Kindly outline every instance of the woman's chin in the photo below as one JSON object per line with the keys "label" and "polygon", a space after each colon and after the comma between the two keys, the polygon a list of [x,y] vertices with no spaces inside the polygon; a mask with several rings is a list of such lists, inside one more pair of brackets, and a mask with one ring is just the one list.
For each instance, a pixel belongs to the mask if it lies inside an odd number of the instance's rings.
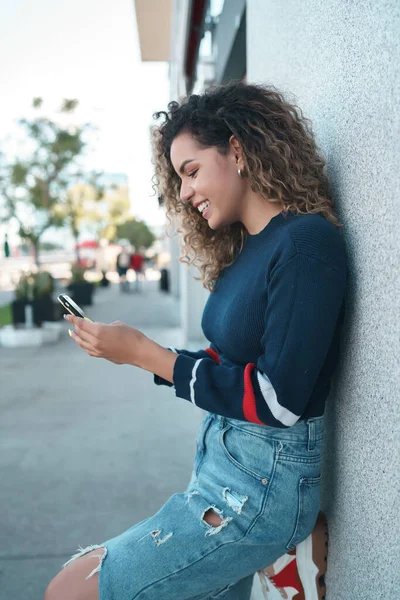
{"label": "woman's chin", "polygon": [[211,221],[208,221],[208,225],[210,229],[214,230],[214,231],[219,229],[221,228],[220,224],[213,222],[211,218]]}
{"label": "woman's chin", "polygon": [[221,228],[223,226],[219,219],[218,219],[217,215],[213,214],[211,214],[209,219],[207,219],[208,226],[213,230],[217,230]]}
{"label": "woman's chin", "polygon": [[215,231],[218,230],[228,227],[232,224],[232,221],[228,221],[224,222],[219,219],[216,218],[212,215],[210,219],[208,221],[208,225],[211,229]]}

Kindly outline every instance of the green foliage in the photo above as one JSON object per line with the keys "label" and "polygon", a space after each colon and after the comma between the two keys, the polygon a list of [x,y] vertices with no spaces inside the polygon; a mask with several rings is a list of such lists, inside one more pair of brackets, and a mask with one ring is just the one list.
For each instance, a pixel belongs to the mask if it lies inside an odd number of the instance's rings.
{"label": "green foliage", "polygon": [[65,99],[62,106],[61,111],[64,112],[71,112],[75,110],[79,103],[78,100],[74,99],[69,100]]}
{"label": "green foliage", "polygon": [[[30,143],[25,146],[30,149],[23,158],[18,158],[11,162],[6,162],[4,154],[0,154],[0,200],[3,199],[2,207],[1,220],[6,222],[13,218],[19,223],[19,235],[34,248],[37,265],[41,237],[48,228],[62,226],[71,217],[68,202],[68,189],[75,184],[89,178],[79,167],[78,160],[86,149],[86,132],[92,127],[88,124],[77,126],[72,123],[64,125],[44,117],[38,117],[30,120],[21,119],[19,123]],[[78,101],[74,99],[67,99],[62,102],[61,113],[72,114],[78,105]],[[37,109],[42,108],[42,99],[36,96],[33,100],[33,107]]]}
{"label": "green foliage", "polygon": [[38,299],[52,294],[54,290],[54,283],[53,278],[50,273],[44,271],[40,271],[36,273],[26,273],[22,274],[18,283],[15,289],[15,295],[17,299]]}
{"label": "green foliage", "polygon": [[23,164],[17,161],[11,168],[11,181],[13,185],[17,186],[21,186],[25,184],[26,179],[28,171],[27,167]]}
{"label": "green foliage", "polygon": [[50,145],[50,152],[54,155],[59,155],[62,162],[65,166],[75,156],[81,153],[85,145],[80,136],[80,132],[74,133],[72,134],[64,130],[55,132],[55,139]]}
{"label": "green foliage", "polygon": [[117,227],[127,219],[129,214],[130,204],[128,193],[128,188],[125,186],[111,186],[113,187],[105,190],[101,188],[101,194],[96,204],[92,203],[92,207],[87,206],[84,216],[82,217],[86,222],[92,228],[97,239],[106,239],[110,241],[114,239],[117,234]]}
{"label": "green foliage", "polygon": [[54,282],[53,278],[50,273],[43,271],[39,271],[41,272],[36,273],[34,285],[34,297],[37,298],[52,294],[54,290]]}
{"label": "green foliage", "polygon": [[145,222],[132,218],[117,226],[117,237],[120,239],[127,239],[131,244],[137,248],[141,247],[147,249],[153,244],[156,238],[148,227]]}
{"label": "green foliage", "polygon": [[85,281],[85,276],[84,278],[85,270],[85,269],[80,266],[80,265],[76,263],[72,265],[71,270],[72,279],[70,280],[74,283],[80,283]]}
{"label": "green foliage", "polygon": [[7,305],[5,306],[0,306],[0,327],[11,324],[12,322],[12,318],[11,305]]}
{"label": "green foliage", "polygon": [[22,274],[20,279],[15,289],[15,297],[18,299],[33,297],[33,278],[28,274]]}

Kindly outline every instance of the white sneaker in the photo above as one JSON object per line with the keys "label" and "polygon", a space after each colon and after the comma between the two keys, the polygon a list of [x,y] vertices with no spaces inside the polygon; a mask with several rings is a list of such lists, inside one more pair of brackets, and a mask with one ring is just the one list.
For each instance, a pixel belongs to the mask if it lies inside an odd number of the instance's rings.
{"label": "white sneaker", "polygon": [[265,600],[320,600],[324,599],[326,592],[324,577],[327,570],[328,536],[327,522],[324,513],[320,512],[312,533],[294,549],[281,557],[272,565],[258,572],[263,589]]}

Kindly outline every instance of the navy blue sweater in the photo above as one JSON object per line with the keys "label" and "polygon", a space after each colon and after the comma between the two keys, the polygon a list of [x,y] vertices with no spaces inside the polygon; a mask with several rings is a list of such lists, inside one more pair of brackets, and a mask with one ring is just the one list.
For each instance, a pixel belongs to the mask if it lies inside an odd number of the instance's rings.
{"label": "navy blue sweater", "polygon": [[210,294],[203,313],[202,328],[205,336],[210,342],[210,347],[202,351],[173,350],[179,354],[174,367],[173,384],[155,375],[155,383],[174,386],[177,397],[185,399],[210,412],[228,417],[281,428],[293,426],[299,419],[323,415],[332,377],[338,358],[340,328],[344,317],[344,300],[347,276],[346,253],[342,235],[337,228],[320,215],[300,215],[291,212],[275,216],[259,234],[249,235],[243,249],[233,264],[222,271],[214,291]]}

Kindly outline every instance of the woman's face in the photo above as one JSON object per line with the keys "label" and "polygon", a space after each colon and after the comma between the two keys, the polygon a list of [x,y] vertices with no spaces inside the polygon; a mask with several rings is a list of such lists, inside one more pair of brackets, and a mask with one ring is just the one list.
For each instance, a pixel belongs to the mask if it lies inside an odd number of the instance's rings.
{"label": "woman's face", "polygon": [[246,180],[237,173],[241,165],[240,156],[235,150],[234,143],[230,142],[228,153],[224,156],[214,147],[203,148],[196,141],[189,132],[182,132],[172,142],[170,154],[171,161],[176,172],[181,179],[180,197],[183,202],[190,202],[198,210],[201,217],[206,219],[211,229],[215,230],[229,225],[240,220],[240,215],[246,188]]}

